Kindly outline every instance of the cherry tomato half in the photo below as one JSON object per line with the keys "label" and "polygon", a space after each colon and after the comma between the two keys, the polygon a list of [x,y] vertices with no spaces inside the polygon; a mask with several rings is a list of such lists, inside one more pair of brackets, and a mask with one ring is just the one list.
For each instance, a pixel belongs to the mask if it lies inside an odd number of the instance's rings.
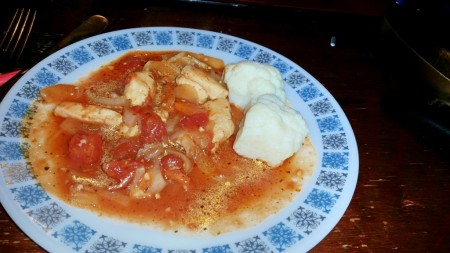
{"label": "cherry tomato half", "polygon": [[107,163],[103,164],[102,169],[109,177],[116,179],[121,180],[127,177],[130,173],[134,171],[140,167],[145,166],[145,164],[139,161],[131,159],[126,159],[128,160],[113,160]]}
{"label": "cherry tomato half", "polygon": [[183,161],[181,158],[174,154],[168,154],[161,158],[161,165],[163,170],[178,169],[183,169]]}
{"label": "cherry tomato half", "polygon": [[209,120],[208,115],[208,114],[204,112],[200,112],[189,116],[185,116],[180,120],[179,125],[181,128],[193,130],[199,129],[201,127],[205,128],[207,125]]}
{"label": "cherry tomato half", "polygon": [[160,117],[155,113],[148,110],[140,114],[140,122],[141,132],[140,139],[144,144],[149,143],[153,143],[160,142],[164,141],[168,134],[164,123]]}
{"label": "cherry tomato half", "polygon": [[85,164],[91,164],[98,163],[102,157],[103,147],[103,143],[101,135],[97,133],[84,131],[80,131],[73,135],[69,142],[69,157],[73,160]]}

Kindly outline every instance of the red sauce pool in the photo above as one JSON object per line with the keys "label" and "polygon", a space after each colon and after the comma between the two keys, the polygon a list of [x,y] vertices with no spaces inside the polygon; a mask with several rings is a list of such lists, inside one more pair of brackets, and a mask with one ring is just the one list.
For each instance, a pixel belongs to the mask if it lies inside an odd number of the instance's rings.
{"label": "red sauce pool", "polygon": [[[96,213],[150,226],[157,226],[163,229],[175,231],[187,229],[191,231],[208,230],[215,235],[229,231],[227,226],[238,229],[248,226],[242,214],[249,213],[256,219],[261,220],[283,208],[285,204],[290,202],[301,189],[301,179],[312,170],[312,165],[301,165],[293,158],[289,159],[282,165],[276,168],[271,168],[261,162],[244,158],[235,153],[232,147],[235,136],[231,137],[213,154],[197,162],[189,176],[194,187],[187,192],[178,184],[170,184],[163,189],[157,198],[132,199],[128,196],[127,189],[109,191],[92,187],[82,187],[73,180],[73,175],[68,168],[80,165],[68,158],[68,142],[71,135],[60,131],[62,119],[42,109],[40,113],[33,116],[29,133],[30,149],[30,161],[37,179],[47,191],[70,204],[91,210]],[[148,60],[159,60],[178,52],[131,52],[92,73],[82,80],[79,85],[88,86],[97,83],[121,83],[128,73],[140,70]],[[242,111],[233,107],[233,117],[237,125],[242,116]],[[36,116],[48,115],[46,119],[35,121]],[[303,146],[311,147],[311,143],[308,138]],[[84,168],[89,172],[97,168]]]}

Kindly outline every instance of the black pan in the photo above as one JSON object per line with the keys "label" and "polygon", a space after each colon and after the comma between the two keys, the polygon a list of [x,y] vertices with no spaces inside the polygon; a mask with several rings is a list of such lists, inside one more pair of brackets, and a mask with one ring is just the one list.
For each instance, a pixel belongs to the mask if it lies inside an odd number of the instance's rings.
{"label": "black pan", "polygon": [[423,92],[434,96],[450,106],[450,39],[450,4],[445,1],[434,0],[418,1],[397,0],[395,4],[388,10],[384,18],[382,28],[382,36],[383,34],[382,47],[385,64],[403,81],[401,88],[406,94],[410,92]]}

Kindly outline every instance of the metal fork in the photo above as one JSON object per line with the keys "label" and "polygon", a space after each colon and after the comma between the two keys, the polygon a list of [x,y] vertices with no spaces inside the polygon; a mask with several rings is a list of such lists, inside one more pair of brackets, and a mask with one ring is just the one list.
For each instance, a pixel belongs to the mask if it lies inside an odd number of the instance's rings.
{"label": "metal fork", "polygon": [[22,8],[16,10],[12,19],[7,28],[3,34],[3,38],[0,44],[0,73],[14,69],[17,65],[19,60],[26,45],[34,24],[36,17],[37,11],[29,9]]}

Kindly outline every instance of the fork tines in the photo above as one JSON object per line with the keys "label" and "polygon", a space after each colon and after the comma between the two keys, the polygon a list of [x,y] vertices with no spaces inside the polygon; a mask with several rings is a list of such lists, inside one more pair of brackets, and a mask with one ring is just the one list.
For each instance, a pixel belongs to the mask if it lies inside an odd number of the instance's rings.
{"label": "fork tines", "polygon": [[2,68],[9,67],[13,67],[18,61],[25,47],[29,37],[36,18],[37,10],[23,9],[17,9],[12,19],[3,35],[3,38],[0,44],[0,63]]}

